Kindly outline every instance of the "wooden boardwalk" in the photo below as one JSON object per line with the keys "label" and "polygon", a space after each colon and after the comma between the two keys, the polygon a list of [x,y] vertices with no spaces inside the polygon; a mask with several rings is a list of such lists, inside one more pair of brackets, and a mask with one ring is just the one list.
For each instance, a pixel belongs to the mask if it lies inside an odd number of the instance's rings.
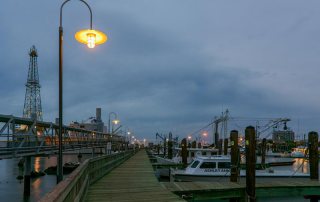
{"label": "wooden boardwalk", "polygon": [[159,201],[164,202],[185,201],[181,199],[176,195],[169,191],[160,184],[156,178],[153,171],[152,166],[149,160],[145,150],[141,150],[136,154],[128,160],[92,185],[90,187],[87,194],[86,201],[91,202],[99,201],[122,202],[131,202],[138,201],[136,202],[150,201],[155,202]]}

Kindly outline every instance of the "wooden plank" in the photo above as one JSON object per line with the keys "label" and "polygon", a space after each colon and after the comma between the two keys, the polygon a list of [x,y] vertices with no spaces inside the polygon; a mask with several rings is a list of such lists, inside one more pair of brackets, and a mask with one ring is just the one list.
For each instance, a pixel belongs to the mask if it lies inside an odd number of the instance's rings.
{"label": "wooden plank", "polygon": [[170,202],[177,201],[185,201],[174,194],[161,185],[156,178],[151,164],[145,151],[142,150],[128,160],[95,183],[90,186],[87,194],[86,201],[107,201],[124,202],[128,201],[132,202],[137,201],[151,201],[155,202],[160,201],[166,201]]}

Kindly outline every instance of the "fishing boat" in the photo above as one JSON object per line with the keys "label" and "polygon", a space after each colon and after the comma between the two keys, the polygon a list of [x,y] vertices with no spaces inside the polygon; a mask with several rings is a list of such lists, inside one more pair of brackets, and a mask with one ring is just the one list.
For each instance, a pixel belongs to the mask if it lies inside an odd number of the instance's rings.
{"label": "fishing boat", "polygon": [[[201,156],[197,156],[193,161],[187,168],[183,170],[173,169],[170,170],[171,175],[170,177],[172,181],[216,181],[219,177],[219,179],[224,178],[229,179],[231,171],[231,160],[230,156],[224,155],[216,155],[208,157]],[[286,170],[275,170],[272,168],[261,170],[256,170],[256,178],[279,178],[294,177],[292,178],[298,177],[307,178],[311,175],[304,173],[300,173],[292,171]],[[240,170],[239,177],[242,178],[246,176],[246,170]]]}
{"label": "fishing boat", "polygon": [[[217,155],[218,151],[218,149],[214,148],[187,148],[188,153],[187,162],[190,163],[192,162],[195,157],[201,156],[208,157],[212,156]],[[176,155],[171,159],[164,157],[163,157],[160,155],[154,155],[154,156],[157,160],[158,163],[167,164],[178,164],[182,163],[181,150],[183,149],[179,148],[174,148],[174,153],[176,153]]]}

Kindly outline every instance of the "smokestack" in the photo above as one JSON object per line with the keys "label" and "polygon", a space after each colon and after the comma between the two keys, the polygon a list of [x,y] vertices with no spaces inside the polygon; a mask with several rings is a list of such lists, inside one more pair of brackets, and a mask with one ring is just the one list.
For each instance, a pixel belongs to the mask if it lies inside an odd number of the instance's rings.
{"label": "smokestack", "polygon": [[101,108],[96,108],[96,118],[97,122],[101,122]]}

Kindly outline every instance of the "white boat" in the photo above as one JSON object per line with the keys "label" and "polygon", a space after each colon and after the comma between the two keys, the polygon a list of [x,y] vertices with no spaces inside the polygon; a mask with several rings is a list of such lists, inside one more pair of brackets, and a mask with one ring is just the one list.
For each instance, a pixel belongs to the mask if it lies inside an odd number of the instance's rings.
{"label": "white boat", "polygon": [[[217,155],[218,151],[218,149],[212,148],[187,148],[188,154],[187,158],[187,162],[188,164],[192,162],[195,157],[204,156],[204,157],[208,157]],[[179,148],[174,148],[174,150],[176,154],[172,159],[170,159],[156,155],[153,156],[157,159],[158,164],[159,163],[166,164],[170,164],[174,163],[178,164],[182,163],[181,150],[183,149]]]}
{"label": "white boat", "polygon": [[[184,170],[171,169],[171,180],[178,181],[215,181],[218,179],[226,178],[224,179],[229,180],[230,176],[231,166],[231,160],[230,156],[220,155],[215,156],[207,157],[200,156],[196,157],[190,165]],[[292,171],[273,170],[272,168],[262,170],[256,170],[256,178],[274,178],[297,177],[302,177],[307,178],[311,175],[304,173],[300,173]],[[240,178],[245,177],[247,171],[243,170],[240,170]]]}
{"label": "white boat", "polygon": [[308,156],[308,148],[303,146],[298,146],[300,147],[293,148],[291,153],[291,157],[298,158],[302,158]]}

